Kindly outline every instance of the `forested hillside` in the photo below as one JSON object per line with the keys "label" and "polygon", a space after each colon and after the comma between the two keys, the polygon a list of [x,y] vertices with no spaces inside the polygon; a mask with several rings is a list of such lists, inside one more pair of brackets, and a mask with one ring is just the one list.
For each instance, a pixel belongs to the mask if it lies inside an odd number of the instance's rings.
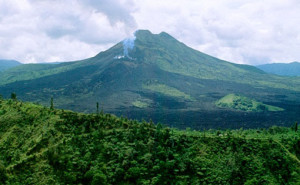
{"label": "forested hillside", "polygon": [[12,99],[6,100],[0,99],[0,184],[223,184],[300,184],[300,135],[296,123],[292,128],[280,127],[272,127],[268,129],[250,130],[213,130],[193,131],[189,129],[183,131],[169,128],[158,124],[143,122],[139,122],[118,117],[95,110],[95,114],[85,114],[45,107],[40,105],[18,101],[14,95]]}

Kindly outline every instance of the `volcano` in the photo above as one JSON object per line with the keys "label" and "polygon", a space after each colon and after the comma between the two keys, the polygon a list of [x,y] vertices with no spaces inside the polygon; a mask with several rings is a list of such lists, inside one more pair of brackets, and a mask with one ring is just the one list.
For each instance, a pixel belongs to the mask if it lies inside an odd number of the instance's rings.
{"label": "volcano", "polygon": [[[94,57],[79,61],[56,64],[28,64],[15,67],[0,73],[0,93],[5,97],[9,97],[11,92],[15,92],[20,100],[37,102],[48,106],[52,96],[54,100],[54,104],[57,108],[68,109],[84,112],[96,112],[96,102],[100,103],[100,107],[105,112],[121,115],[134,119],[140,119],[151,120],[180,128],[185,128],[189,127],[194,129],[211,128],[245,128],[268,127],[274,125],[291,125],[296,121],[300,121],[300,77],[286,77],[268,74],[253,66],[236,64],[219,59],[193,49],[180,42],[165,32],[154,34],[147,30],[140,30],[135,33],[135,38],[131,40],[130,47],[125,47],[124,41],[118,43],[109,49],[98,54]],[[226,100],[229,94],[233,97],[244,97],[237,100]]]}

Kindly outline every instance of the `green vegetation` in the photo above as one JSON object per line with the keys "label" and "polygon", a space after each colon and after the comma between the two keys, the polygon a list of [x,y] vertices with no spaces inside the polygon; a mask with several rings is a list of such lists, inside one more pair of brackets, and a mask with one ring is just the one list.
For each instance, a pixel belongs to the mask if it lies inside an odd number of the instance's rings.
{"label": "green vegetation", "polygon": [[193,98],[189,95],[183,92],[178,90],[178,89],[168,86],[164,84],[156,83],[152,84],[144,84],[143,87],[144,89],[148,89],[155,92],[161,93],[168,96],[174,97],[183,98],[187,100],[193,100]]}
{"label": "green vegetation", "polygon": [[150,105],[146,102],[140,101],[141,100],[137,100],[133,102],[132,101],[132,105],[139,108],[145,108],[149,106]]}
{"label": "green vegetation", "polygon": [[[288,78],[267,74],[253,66],[236,64],[225,61],[208,55],[188,47],[184,43],[178,42],[175,38],[164,32],[157,34],[152,34],[148,31],[142,30],[136,33],[137,38],[135,42],[138,48],[137,51],[143,53],[135,53],[137,56],[142,57],[143,61],[149,63],[153,63],[163,70],[173,73],[189,76],[201,79],[211,79],[234,82],[256,86],[276,88],[281,88],[299,91],[300,89],[300,83],[299,78]],[[288,82],[290,84],[282,83],[282,81]]]}
{"label": "green vegetation", "polygon": [[278,127],[272,127],[268,129],[246,130],[210,130],[206,131],[178,130],[151,123],[134,121],[107,114],[85,114],[56,109],[52,110],[43,106],[9,99],[11,100],[0,100],[0,184],[7,184],[226,184],[286,184],[295,185],[300,183],[300,132],[295,129],[296,125],[292,128]]}
{"label": "green vegetation", "polygon": [[259,112],[262,111],[285,111],[282,108],[265,104],[262,103],[257,101],[243,96],[232,94],[228,94],[216,102],[216,104],[218,107],[236,109],[236,110],[249,111]]}
{"label": "green vegetation", "polygon": [[59,64],[25,64],[17,66],[13,68],[11,68],[2,73],[0,73],[0,85],[2,85],[19,81],[29,80],[36,79],[43,77],[49,76],[60,73],[64,73],[65,72],[76,68],[81,67],[81,61],[77,61],[79,62],[73,63],[71,62]]}

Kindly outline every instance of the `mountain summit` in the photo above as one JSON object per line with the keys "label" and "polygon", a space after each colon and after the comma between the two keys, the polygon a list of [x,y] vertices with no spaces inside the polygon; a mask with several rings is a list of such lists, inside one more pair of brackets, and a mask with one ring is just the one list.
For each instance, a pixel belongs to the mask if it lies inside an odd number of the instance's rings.
{"label": "mountain summit", "polygon": [[[54,65],[48,64],[37,64],[23,65],[0,73],[0,93],[7,97],[12,92],[16,92],[21,99],[39,102],[46,105],[53,96],[56,107],[85,112],[95,112],[96,102],[99,102],[104,111],[137,119],[151,119],[156,122],[160,122],[184,128],[185,127],[201,128],[206,127],[258,127],[266,127],[277,123],[284,124],[299,120],[300,100],[300,82],[299,78],[284,77],[268,74],[252,66],[235,64],[218,59],[193,49],[178,41],[167,33],[154,34],[146,30],[140,30],[135,33],[135,37],[125,39],[109,49],[98,54],[94,57],[79,61]],[[218,107],[216,102],[229,94],[240,94],[245,101],[249,99],[253,102],[261,102],[261,105],[274,106],[283,111],[269,111],[261,106],[258,112],[245,111],[228,107]],[[239,102],[239,105],[248,105],[248,102]]]}

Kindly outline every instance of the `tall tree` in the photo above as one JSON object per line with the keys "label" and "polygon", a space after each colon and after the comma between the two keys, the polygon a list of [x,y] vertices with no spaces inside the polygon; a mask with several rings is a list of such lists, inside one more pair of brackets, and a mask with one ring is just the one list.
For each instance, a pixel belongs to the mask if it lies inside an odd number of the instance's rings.
{"label": "tall tree", "polygon": [[96,103],[97,112],[95,113],[99,114],[99,102]]}
{"label": "tall tree", "polygon": [[54,108],[53,97],[51,97],[50,104],[50,109],[53,110]]}
{"label": "tall tree", "polygon": [[12,92],[14,93],[11,93],[11,99],[13,100],[17,100],[17,96],[16,93]]}

